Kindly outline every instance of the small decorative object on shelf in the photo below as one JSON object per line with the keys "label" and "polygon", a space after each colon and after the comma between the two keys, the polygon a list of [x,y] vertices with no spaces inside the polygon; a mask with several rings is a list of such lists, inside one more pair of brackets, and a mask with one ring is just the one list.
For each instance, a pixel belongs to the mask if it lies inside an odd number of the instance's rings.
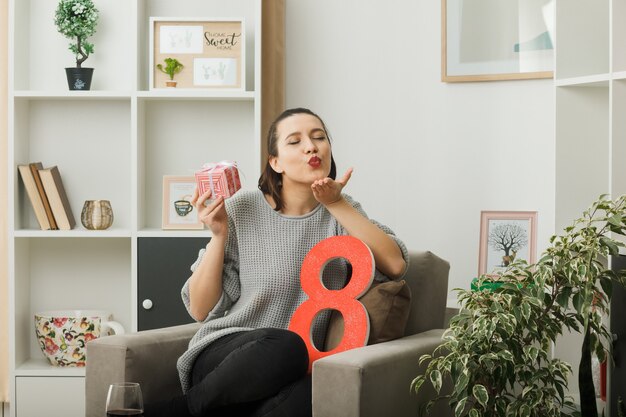
{"label": "small decorative object on shelf", "polygon": [[166,81],[165,86],[175,88],[177,83],[174,79],[174,75],[180,72],[184,67],[184,65],[174,58],[165,58],[165,67],[161,64],[157,64],[157,68],[162,72],[169,76],[169,81]]}
{"label": "small decorative object on shelf", "polygon": [[58,366],[84,367],[86,363],[85,347],[86,343],[103,335],[107,335],[111,331],[116,334],[122,334],[126,332],[120,323],[110,320],[111,314],[103,311],[89,310],[60,310],[35,313],[35,330],[39,346],[51,365]]}
{"label": "small decorative object on shelf", "polygon": [[163,180],[162,221],[162,229],[182,230],[187,229],[196,229],[201,230],[205,227],[198,217],[197,211],[191,203],[192,198],[196,184],[194,176],[186,176],[164,175]]}
{"label": "small decorative object on shelf", "polygon": [[99,17],[99,13],[92,0],[61,0],[58,5],[55,15],[55,23],[59,32],[60,33],[71,40],[68,48],[76,55],[76,67],[70,67],[65,69],[69,88],[71,90],[90,90],[93,71],[93,68],[83,68],[82,64],[94,50],[94,45],[86,40],[95,33]]}
{"label": "small decorative object on shelf", "polygon": [[112,225],[114,218],[112,208],[110,202],[107,200],[87,200],[84,204],[81,215],[81,221],[84,227],[90,230],[104,230],[108,228]]}

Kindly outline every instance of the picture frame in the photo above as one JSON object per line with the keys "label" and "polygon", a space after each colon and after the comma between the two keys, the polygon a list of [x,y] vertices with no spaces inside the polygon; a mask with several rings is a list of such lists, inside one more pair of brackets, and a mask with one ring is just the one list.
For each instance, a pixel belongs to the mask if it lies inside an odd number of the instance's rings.
{"label": "picture frame", "polygon": [[478,275],[489,274],[498,276],[498,272],[504,270],[509,263],[516,259],[525,259],[529,264],[536,263],[536,241],[537,219],[538,215],[536,211],[481,211],[479,253],[479,262]]}
{"label": "picture frame", "polygon": [[186,176],[164,175],[163,181],[162,220],[162,229],[169,230],[175,230],[204,229],[204,225],[198,218],[197,212],[195,208],[190,202],[196,186],[195,176]]}
{"label": "picture frame", "polygon": [[164,85],[169,79],[168,75],[160,71],[155,65],[160,64],[164,65],[165,58],[176,58],[184,67],[174,78],[177,83],[176,89],[212,89],[245,91],[246,67],[245,59],[246,53],[245,19],[241,18],[157,17],[150,17],[149,90],[173,89]]}
{"label": "picture frame", "polygon": [[467,82],[553,78],[554,64],[554,32],[555,0],[442,0],[442,47],[441,78],[443,82]]}

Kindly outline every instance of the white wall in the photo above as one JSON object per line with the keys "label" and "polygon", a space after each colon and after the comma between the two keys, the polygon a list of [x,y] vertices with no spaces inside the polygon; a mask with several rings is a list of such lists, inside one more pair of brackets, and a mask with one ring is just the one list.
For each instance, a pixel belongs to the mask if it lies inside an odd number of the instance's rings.
{"label": "white wall", "polygon": [[397,0],[390,2],[367,0],[290,0],[286,7],[287,107],[307,106],[325,119],[334,141],[333,147],[340,174],[353,165],[355,171],[346,191],[360,201],[370,216],[392,227],[411,249],[429,249],[451,262],[450,288],[469,287],[470,280],[477,274],[480,210],[535,210],[539,212],[538,244],[540,252],[546,247],[550,235],[554,233],[555,142],[554,133],[554,91],[551,80],[448,84],[440,82],[441,42],[441,0]]}

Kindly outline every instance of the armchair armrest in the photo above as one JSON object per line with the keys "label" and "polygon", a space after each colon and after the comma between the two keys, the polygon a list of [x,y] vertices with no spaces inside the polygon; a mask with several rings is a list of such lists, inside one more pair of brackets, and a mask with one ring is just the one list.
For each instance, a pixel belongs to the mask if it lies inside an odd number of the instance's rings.
{"label": "armchair armrest", "polygon": [[87,343],[86,390],[86,417],[102,417],[105,413],[105,403],[109,385],[115,382],[131,381],[140,382],[144,401],[149,402],[182,393],[176,368],[176,360],[187,349],[189,341],[201,325],[197,323],[183,325],[120,335],[103,337]]}
{"label": "armchair armrest", "polygon": [[[420,405],[435,397],[435,391],[425,383],[418,396],[410,388],[411,382],[425,367],[419,368],[419,359],[422,354],[430,354],[441,342],[443,329],[435,329],[387,342],[363,347],[322,358],[313,364],[313,417],[373,417],[384,416],[405,417],[416,416]],[[453,415],[446,402],[442,400],[433,409],[431,415],[446,416]]]}

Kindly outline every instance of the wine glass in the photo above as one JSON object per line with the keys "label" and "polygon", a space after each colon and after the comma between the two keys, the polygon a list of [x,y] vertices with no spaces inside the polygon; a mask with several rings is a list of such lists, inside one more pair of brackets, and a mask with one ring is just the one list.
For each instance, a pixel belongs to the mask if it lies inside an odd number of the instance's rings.
{"label": "wine glass", "polygon": [[106,413],[107,417],[131,416],[143,416],[143,402],[142,395],[139,383],[129,382],[122,382],[120,383],[115,383],[110,385],[107,397],[106,406]]}

